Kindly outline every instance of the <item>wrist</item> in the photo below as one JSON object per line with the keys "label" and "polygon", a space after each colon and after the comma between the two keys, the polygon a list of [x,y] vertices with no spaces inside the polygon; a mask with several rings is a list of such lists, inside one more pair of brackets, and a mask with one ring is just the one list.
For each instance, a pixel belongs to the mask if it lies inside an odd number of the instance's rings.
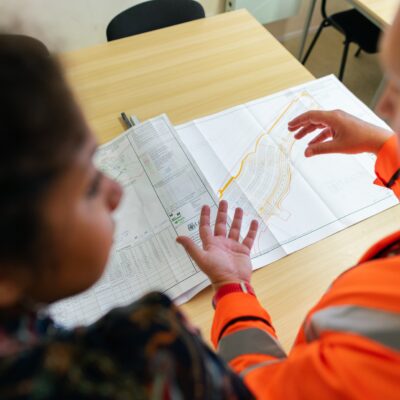
{"label": "wrist", "polygon": [[385,130],[383,130],[379,133],[381,134],[376,135],[376,139],[374,145],[372,149],[372,153],[373,153],[377,156],[379,152],[383,146],[394,134],[395,133]]}
{"label": "wrist", "polygon": [[214,309],[216,308],[218,302],[225,296],[232,293],[245,293],[251,295],[255,297],[256,296],[253,288],[248,282],[244,281],[234,281],[236,282],[226,283],[218,288],[215,293],[212,300],[212,304]]}
{"label": "wrist", "polygon": [[216,282],[212,282],[212,287],[215,293],[222,287],[228,285],[235,284],[239,284],[239,285],[243,282],[249,284],[251,283],[247,280],[235,279],[231,279],[233,280],[225,280]]}

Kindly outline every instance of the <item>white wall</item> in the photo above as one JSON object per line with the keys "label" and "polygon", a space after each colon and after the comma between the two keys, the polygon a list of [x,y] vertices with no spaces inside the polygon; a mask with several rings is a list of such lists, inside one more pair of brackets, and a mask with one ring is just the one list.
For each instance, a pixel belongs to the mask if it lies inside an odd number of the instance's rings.
{"label": "white wall", "polygon": [[[30,34],[42,40],[52,50],[65,51],[89,46],[106,41],[105,32],[108,22],[121,11],[144,0],[0,0],[0,30],[13,32]],[[223,11],[225,0],[200,0],[206,11],[207,15],[213,15]]]}
{"label": "white wall", "polygon": [[203,6],[206,12],[207,17],[208,16],[213,15],[223,12],[225,9],[225,0],[198,0]]}

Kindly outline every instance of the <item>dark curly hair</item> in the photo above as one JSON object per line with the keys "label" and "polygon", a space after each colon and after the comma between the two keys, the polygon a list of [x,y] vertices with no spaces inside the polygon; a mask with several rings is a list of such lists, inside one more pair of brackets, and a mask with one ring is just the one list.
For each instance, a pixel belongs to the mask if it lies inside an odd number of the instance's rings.
{"label": "dark curly hair", "polygon": [[68,166],[86,137],[86,125],[65,80],[59,63],[48,52],[45,46],[40,42],[28,37],[0,34],[0,265],[33,265],[45,254],[42,242],[44,229],[41,206],[42,200],[53,182]]}

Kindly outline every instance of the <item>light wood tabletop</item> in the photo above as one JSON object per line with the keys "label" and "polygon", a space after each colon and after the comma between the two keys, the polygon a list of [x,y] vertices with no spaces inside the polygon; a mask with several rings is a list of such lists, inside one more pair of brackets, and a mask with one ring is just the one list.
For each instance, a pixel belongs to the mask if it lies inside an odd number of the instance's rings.
{"label": "light wood tabletop", "polygon": [[389,26],[392,22],[395,16],[397,9],[399,8],[400,2],[399,0],[349,0],[358,10],[373,21],[382,28]]}
{"label": "light wood tabletop", "polygon": [[[101,142],[107,141],[122,132],[123,128],[118,118],[121,111],[136,115],[142,120],[166,112],[174,124],[180,123],[258,98],[313,79],[312,75],[251,16],[245,11],[237,11],[113,42],[61,55],[72,86],[92,128]],[[395,207],[276,262],[254,273],[252,282],[261,301],[271,314],[279,336],[286,350],[292,344],[298,328],[307,311],[320,297],[334,278],[358,259],[364,250],[376,240],[397,228],[400,209]],[[208,339],[213,313],[211,306],[211,289],[206,289],[183,307],[195,325],[200,327],[204,337]]]}
{"label": "light wood tabletop", "polygon": [[245,11],[238,11],[176,26],[65,54],[63,58],[67,73],[92,127],[102,142],[110,139],[121,132],[123,128],[118,118],[121,111],[136,115],[142,120],[166,112],[174,125],[248,101],[312,79],[312,75],[252,17]]}

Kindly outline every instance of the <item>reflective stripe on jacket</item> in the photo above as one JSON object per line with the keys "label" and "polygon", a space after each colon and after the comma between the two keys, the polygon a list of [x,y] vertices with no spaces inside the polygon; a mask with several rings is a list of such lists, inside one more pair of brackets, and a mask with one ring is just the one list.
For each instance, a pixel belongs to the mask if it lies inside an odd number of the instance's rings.
{"label": "reflective stripe on jacket", "polygon": [[[221,355],[236,372],[240,373],[257,399],[301,400],[366,399],[400,399],[400,256],[376,258],[379,253],[390,244],[400,241],[400,230],[372,246],[360,260],[357,266],[340,275],[319,302],[307,315],[290,353],[286,356],[278,341],[269,315],[254,296],[244,293],[234,293],[224,296],[217,305],[212,328],[212,340]],[[400,161],[397,136],[393,136],[387,141],[379,152],[376,164],[377,184],[390,187],[400,198]]]}

